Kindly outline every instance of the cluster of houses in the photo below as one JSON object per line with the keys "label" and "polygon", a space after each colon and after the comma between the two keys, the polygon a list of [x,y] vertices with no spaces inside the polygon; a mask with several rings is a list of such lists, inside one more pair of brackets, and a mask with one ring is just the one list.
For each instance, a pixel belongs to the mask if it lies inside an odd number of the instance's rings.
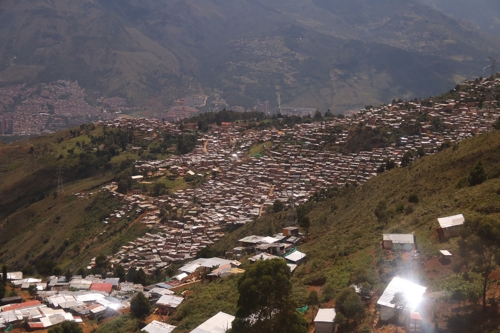
{"label": "cluster of houses", "polygon": [[44,329],[60,323],[66,320],[81,322],[83,317],[100,318],[111,316],[121,309],[129,307],[129,301],[133,293],[144,290],[142,286],[129,283],[120,283],[119,278],[109,278],[103,279],[99,276],[72,276],[69,281],[63,276],[59,277],[53,276],[46,280],[31,278],[23,278],[22,272],[10,272],[7,276],[13,286],[24,290],[35,289],[37,300],[23,302],[20,296],[5,298],[0,300],[0,328],[5,328],[13,324],[24,323],[27,328],[34,329]]}
{"label": "cluster of houses", "polygon": [[[22,272],[8,272],[8,278],[13,286],[24,289],[34,286],[36,290],[36,300],[23,302],[21,296],[5,298],[0,300],[0,329],[8,329],[20,325],[29,330],[47,329],[64,321],[74,321],[82,324],[84,318],[103,320],[116,315],[123,309],[130,307],[130,299],[138,292],[143,292],[149,299],[151,304],[156,305],[160,316],[167,316],[173,313],[184,300],[184,296],[176,296],[174,292],[181,291],[174,284],[160,283],[149,286],[145,286],[124,282],[120,283],[118,278],[109,278],[103,279],[98,276],[74,276],[67,280],[65,276],[57,277],[53,276],[44,282],[40,279],[28,278],[23,279]],[[229,271],[225,267],[233,265],[239,266],[239,262],[217,258],[199,259],[180,268],[181,275],[186,276],[196,271],[209,272],[222,276]],[[196,333],[205,332],[224,332],[221,328],[228,329],[235,317],[221,312],[192,331]],[[142,330],[152,333],[170,333],[176,327],[159,321],[152,321]]]}
{"label": "cluster of houses", "polygon": [[97,119],[106,119],[115,118],[115,113],[106,113],[96,108],[89,105],[85,100],[85,92],[76,81],[59,80],[51,83],[45,83],[30,87],[24,84],[0,88],[0,111],[2,111],[2,118],[13,120],[13,135],[38,135],[44,132],[51,132],[93,121]]}
{"label": "cluster of houses", "polygon": [[[380,307],[380,320],[385,321],[389,321],[398,315],[398,321],[406,326],[410,332],[422,332],[422,318],[419,312],[419,306],[424,296],[426,288],[411,280],[396,276],[391,281],[377,302]],[[409,252],[418,250],[415,234],[383,234],[382,245],[382,249],[399,252]],[[436,229],[440,241],[443,242],[450,238],[459,236],[460,231],[465,221],[464,215],[460,214],[451,216],[443,217],[437,219],[439,225]],[[450,251],[446,250],[439,250],[440,261],[444,264],[450,263],[452,255]],[[403,313],[398,313],[398,306],[394,300],[396,293],[401,294],[405,301]]]}

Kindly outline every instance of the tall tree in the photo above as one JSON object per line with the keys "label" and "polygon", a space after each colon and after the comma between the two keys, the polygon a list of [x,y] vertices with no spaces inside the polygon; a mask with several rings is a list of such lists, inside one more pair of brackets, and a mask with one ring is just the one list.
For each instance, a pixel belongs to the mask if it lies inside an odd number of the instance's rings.
{"label": "tall tree", "polygon": [[238,282],[239,299],[237,304],[238,308],[235,319],[232,324],[233,332],[244,333],[258,333],[262,332],[273,333],[279,333],[283,332],[292,333],[303,333],[307,332],[308,324],[304,317],[296,310],[297,305],[291,298],[291,292],[292,286],[290,280],[290,271],[285,261],[278,259],[260,261],[252,265],[241,277]]}
{"label": "tall tree", "polygon": [[470,173],[468,179],[470,186],[473,186],[478,185],[482,183],[487,180],[488,177],[483,165],[481,161],[479,161],[474,168]]}
{"label": "tall tree", "polygon": [[349,325],[350,322],[354,323],[358,323],[365,315],[365,311],[364,306],[360,299],[360,298],[352,288],[347,287],[341,290],[337,296],[335,300],[335,307],[337,312],[340,313],[347,319],[346,322]]}
{"label": "tall tree", "polygon": [[482,274],[483,278],[483,286],[482,295],[483,309],[486,310],[486,294],[488,287],[490,273],[494,270],[495,265],[500,265],[500,227],[497,221],[487,217],[474,220],[467,220],[464,224],[461,234],[461,238],[459,242],[460,255],[470,260],[466,261],[472,263],[474,270]]}
{"label": "tall tree", "polygon": [[125,282],[126,278],[126,272],[123,266],[121,265],[117,265],[114,270],[114,277],[116,277],[120,279],[120,282]]}
{"label": "tall tree", "polygon": [[130,311],[133,316],[140,319],[144,319],[150,314],[151,310],[150,302],[142,292],[140,292],[135,295],[132,298],[130,302]]}

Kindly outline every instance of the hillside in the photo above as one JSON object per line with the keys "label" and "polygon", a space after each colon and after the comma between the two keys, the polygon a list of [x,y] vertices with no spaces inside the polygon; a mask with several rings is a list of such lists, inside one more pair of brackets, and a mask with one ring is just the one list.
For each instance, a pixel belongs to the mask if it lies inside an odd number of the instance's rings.
{"label": "hillside", "polygon": [[[446,243],[438,243],[436,218],[461,213],[471,222],[480,218],[498,219],[500,212],[498,197],[500,192],[500,131],[478,135],[450,146],[437,154],[418,158],[411,165],[383,172],[360,186],[349,185],[329,192],[330,199],[319,194],[302,208],[311,220],[309,241],[297,248],[308,255],[306,263],[298,267],[293,276],[293,294],[300,306],[305,305],[308,292],[316,289],[326,304],[345,287],[356,281],[369,281],[377,296],[395,274],[408,276],[426,286],[438,301],[431,297],[421,313],[431,325],[437,319],[437,324],[444,332],[488,332],[491,327],[497,328],[493,306],[488,307],[488,313],[481,318],[475,293],[468,300],[466,309],[460,308],[464,303],[452,303],[449,295],[459,284],[476,291],[478,279],[473,270],[463,275],[458,274],[466,261],[459,254],[457,237]],[[146,153],[141,157],[162,159],[172,151],[169,140],[156,139],[149,141],[140,136],[140,130],[111,129],[91,125],[0,147],[0,171],[3,181],[0,185],[1,260],[13,268],[36,269],[39,274],[49,275],[55,265],[74,270],[87,265],[90,259],[100,253],[116,253],[120,246],[143,235],[148,230],[140,221],[142,215],[132,211],[119,218],[108,217],[122,208],[122,204],[112,193],[101,191],[103,184],[120,177],[121,171],[129,166],[129,159],[138,160],[140,152],[133,149],[120,150],[119,147],[141,146]],[[177,332],[188,332],[219,310],[235,314],[236,279],[222,280],[207,286],[203,284],[192,288],[194,292],[169,321],[178,326]],[[209,249],[214,253],[223,256],[225,252],[237,246],[237,240],[250,234],[269,235],[279,232],[289,218],[289,211],[266,215],[225,236]],[[400,260],[380,249],[381,233],[415,233],[420,252],[417,260]],[[467,186],[466,178],[479,160],[483,163],[490,179],[474,187]],[[437,261],[438,249],[453,252],[453,265],[442,265]],[[360,325],[381,328],[373,319],[378,318],[371,305],[367,302],[368,315]],[[64,170],[64,194],[57,193],[57,168]],[[385,202],[385,219],[378,219],[374,213],[381,202]],[[457,99],[467,85],[450,93]],[[488,296],[499,296],[493,283]],[[253,149],[264,154],[262,144],[256,144]],[[468,316],[457,317],[452,314],[460,310]],[[265,119],[262,123],[268,123],[279,119]],[[450,99],[447,94],[435,99]],[[243,260],[243,269],[249,263]],[[173,125],[171,131],[179,132]],[[159,120],[150,124],[162,124]]]}
{"label": "hillside", "polygon": [[430,5],[446,14],[460,19],[467,20],[476,25],[485,31],[492,34],[500,35],[500,4],[494,0],[479,0],[472,2],[465,0],[421,0],[422,2]]}
{"label": "hillside", "polygon": [[[310,240],[297,248],[308,255],[307,263],[299,267],[293,276],[295,295],[300,304],[305,304],[308,292],[313,289],[320,291],[330,284],[336,294],[359,276],[368,274],[378,296],[383,290],[394,274],[410,277],[429,288],[430,293],[440,292],[447,282],[457,277],[454,272],[461,263],[456,238],[441,244],[437,238],[437,218],[462,213],[468,221],[486,217],[497,220],[500,213],[499,198],[500,176],[500,131],[466,140],[435,155],[421,158],[408,167],[393,169],[374,178],[361,187],[342,190],[334,198],[314,203],[308,214],[311,220]],[[443,332],[490,332],[491,327],[496,328],[499,323],[494,320],[495,316],[491,314],[485,317],[464,314],[462,321],[452,315],[457,305],[446,300],[446,294],[441,293],[440,304],[429,301],[422,315],[433,321],[433,312],[437,314],[440,327]],[[394,267],[387,264],[388,255],[380,250],[382,233],[415,233],[420,252],[417,266],[408,263]],[[237,246],[237,240],[251,234],[268,235],[277,232],[287,219],[288,211],[267,216],[228,235],[210,249],[220,254]],[[458,186],[462,178],[466,177],[478,161],[483,161],[490,179],[478,186]],[[378,222],[374,212],[381,199],[386,201],[390,217],[387,224]],[[437,262],[439,251],[445,249],[454,253],[453,266],[443,266]],[[212,309],[199,310],[206,318],[219,310],[215,305]],[[175,316],[175,320],[190,320],[189,315],[182,316],[185,310],[182,306],[180,314]],[[416,194],[420,200],[417,204],[409,203],[409,194]],[[469,314],[480,310],[471,306],[464,312]],[[194,303],[190,302],[185,305],[193,307]],[[477,320],[483,321],[480,326]]]}
{"label": "hillside", "polygon": [[241,105],[252,109],[257,99],[270,101],[273,107],[277,106],[276,93],[280,92],[283,105],[309,107],[340,112],[366,105],[386,102],[396,96],[410,98],[435,94],[467,77],[482,75],[485,56],[498,53],[496,39],[414,0],[405,2],[386,0],[375,3],[366,0],[348,1],[283,1],[239,0],[223,3],[214,0],[138,1],[94,0],[85,2],[56,0],[49,3],[43,1],[19,2],[8,0],[0,4],[0,84],[5,85],[21,82],[48,82],[60,79],[76,80],[90,92],[98,91],[107,96],[120,95],[134,104],[145,104],[160,111],[174,100],[187,94],[205,93],[209,95],[220,93],[230,106]]}

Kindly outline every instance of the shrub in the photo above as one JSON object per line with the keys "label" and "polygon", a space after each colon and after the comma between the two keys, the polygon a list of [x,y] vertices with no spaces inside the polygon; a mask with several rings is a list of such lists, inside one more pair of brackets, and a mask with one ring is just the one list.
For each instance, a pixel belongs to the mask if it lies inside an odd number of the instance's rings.
{"label": "shrub", "polygon": [[419,199],[417,194],[413,193],[409,195],[408,202],[412,203],[417,204],[419,203]]}
{"label": "shrub", "polygon": [[474,168],[470,173],[468,179],[469,185],[472,186],[478,185],[482,183],[487,180],[488,177],[481,161],[479,161]]}
{"label": "shrub", "polygon": [[322,290],[323,301],[325,302],[329,302],[331,300],[335,297],[335,290],[332,284],[330,283],[326,283],[328,284],[325,284]]}

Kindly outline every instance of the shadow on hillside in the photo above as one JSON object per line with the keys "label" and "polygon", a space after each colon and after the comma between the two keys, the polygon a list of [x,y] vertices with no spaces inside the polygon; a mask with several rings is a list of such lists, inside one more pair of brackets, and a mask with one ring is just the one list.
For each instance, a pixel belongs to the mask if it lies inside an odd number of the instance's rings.
{"label": "shadow on hillside", "polygon": [[500,324],[500,319],[497,315],[498,311],[496,307],[488,307],[486,312],[482,312],[482,305],[467,305],[462,307],[456,308],[456,312],[448,316],[446,324],[446,330],[441,330],[434,333],[447,332],[461,333],[482,332],[489,332],[498,328]]}

